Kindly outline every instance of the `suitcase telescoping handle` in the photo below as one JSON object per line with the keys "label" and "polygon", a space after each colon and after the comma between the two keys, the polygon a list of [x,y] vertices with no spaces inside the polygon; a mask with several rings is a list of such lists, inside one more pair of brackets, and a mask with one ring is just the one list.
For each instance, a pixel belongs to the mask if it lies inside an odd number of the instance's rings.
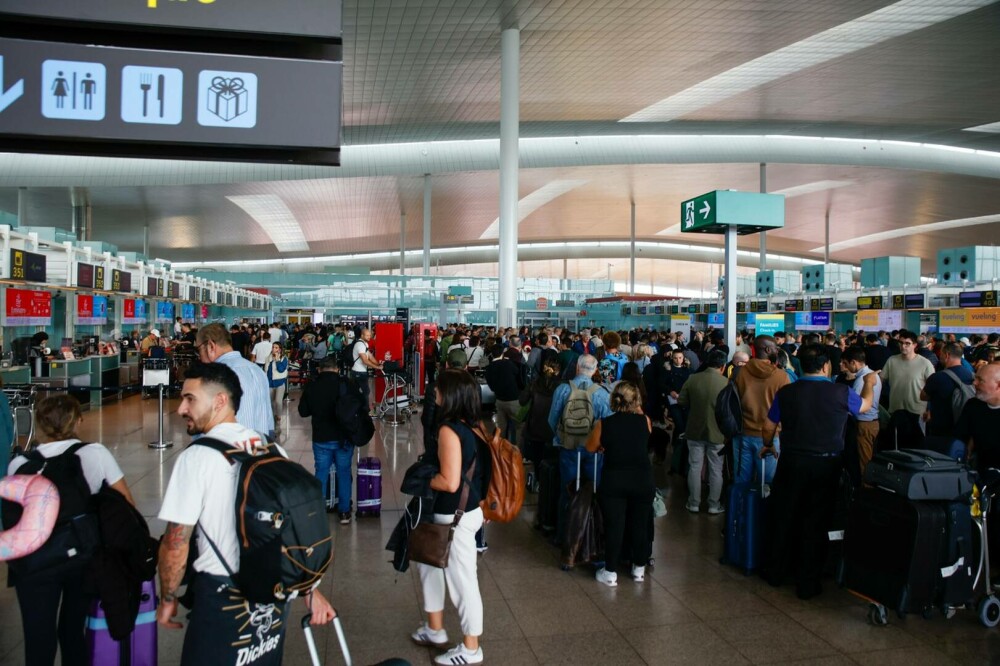
{"label": "suitcase telescoping handle", "polygon": [[[302,625],[313,666],[321,666],[322,662],[319,657],[311,629],[310,622],[312,618],[312,613],[308,613],[301,620]],[[332,622],[337,635],[346,666],[353,666],[350,653],[339,617],[339,614],[334,609],[334,617]]]}
{"label": "suitcase telescoping handle", "polygon": [[[582,470],[582,452],[577,448],[578,453],[576,483],[576,490],[579,491],[581,482]],[[598,482],[597,465],[599,453],[594,453],[594,490],[596,493]]]}

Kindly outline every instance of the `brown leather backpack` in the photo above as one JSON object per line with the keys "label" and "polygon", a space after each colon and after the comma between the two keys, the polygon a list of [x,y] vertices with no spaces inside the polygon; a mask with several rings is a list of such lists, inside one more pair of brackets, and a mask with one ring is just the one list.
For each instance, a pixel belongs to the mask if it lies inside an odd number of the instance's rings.
{"label": "brown leather backpack", "polygon": [[491,461],[491,475],[485,498],[480,503],[485,519],[505,523],[512,521],[519,513],[525,497],[526,481],[522,454],[516,446],[501,436],[499,429],[495,430],[493,436],[488,436],[481,427],[476,427],[474,433],[488,445]]}

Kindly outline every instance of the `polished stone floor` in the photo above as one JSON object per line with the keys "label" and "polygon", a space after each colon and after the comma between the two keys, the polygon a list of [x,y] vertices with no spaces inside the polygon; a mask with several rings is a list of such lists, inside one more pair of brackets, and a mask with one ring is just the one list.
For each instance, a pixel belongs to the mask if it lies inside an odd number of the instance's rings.
{"label": "polished stone floor", "polygon": [[[484,654],[487,664],[739,664],[746,663],[871,664],[1000,664],[1000,633],[981,627],[972,612],[962,610],[953,619],[891,618],[889,627],[873,627],[865,621],[866,605],[829,583],[821,597],[804,603],[795,597],[792,588],[773,589],[759,579],[719,565],[721,517],[691,514],[684,509],[684,484],[657,467],[658,484],[667,488],[669,515],[656,521],[655,567],[639,585],[624,577],[614,590],[595,583],[591,571],[562,572],[557,565],[558,552],[530,527],[534,508],[528,505],[516,522],[489,528],[489,551],[480,559],[480,582],[485,604]],[[384,509],[381,518],[364,518],[348,526],[333,525],[337,556],[322,586],[340,613],[355,664],[369,664],[400,656],[414,664],[430,664],[431,650],[411,645],[408,634],[422,621],[419,582],[414,572],[396,575],[383,548],[406,499],[397,491],[401,474],[422,450],[420,425],[415,417],[411,424],[395,427],[379,424],[377,438],[365,451],[383,460]],[[141,512],[149,518],[156,537],[164,527],[155,517],[177,453],[187,441],[180,418],[168,412],[164,428],[176,446],[160,452],[146,445],[157,436],[157,402],[133,397],[86,414],[80,438],[106,443],[121,464]],[[23,664],[20,617],[12,589],[0,589],[0,666]],[[288,402],[280,438],[293,458],[311,469],[310,430]],[[289,626],[284,663],[309,664],[305,641],[296,619]],[[160,665],[178,664],[183,633],[159,630]],[[342,664],[337,639],[331,627],[314,632],[325,663]],[[456,641],[460,634],[453,607],[446,611],[446,628]],[[302,617],[302,604],[298,601],[293,617]],[[167,400],[167,409],[176,410],[177,400]]]}

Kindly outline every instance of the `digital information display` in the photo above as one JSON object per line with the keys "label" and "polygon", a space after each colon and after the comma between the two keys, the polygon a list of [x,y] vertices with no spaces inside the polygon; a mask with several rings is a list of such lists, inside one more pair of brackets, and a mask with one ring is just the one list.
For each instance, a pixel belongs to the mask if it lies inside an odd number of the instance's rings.
{"label": "digital information display", "polygon": [[962,292],[959,295],[959,307],[965,308],[980,307],[998,307],[997,297],[998,293],[995,289],[990,291]]}
{"label": "digital information display", "polygon": [[112,280],[111,291],[128,293],[132,291],[131,282],[131,272],[117,269],[112,269]]}
{"label": "digital information display", "polygon": [[137,0],[102,0],[98,2],[81,2],[77,0],[4,0],[0,8],[0,15],[9,14],[38,19],[68,20],[74,23],[87,22],[230,33],[257,33],[315,38],[326,41],[338,39],[342,36],[341,4],[339,0]]}
{"label": "digital information display", "polygon": [[[241,156],[251,161],[288,161],[332,165],[339,165],[342,62],[146,50],[0,38],[4,83],[7,88],[0,127],[0,149],[79,154],[135,154],[147,147],[145,156],[220,158]],[[148,147],[156,144],[160,149],[149,154]]]}
{"label": "digital information display", "polygon": [[856,305],[858,310],[880,309],[884,308],[883,298],[880,294],[879,296],[864,296],[856,298]]}
{"label": "digital information display", "polygon": [[31,282],[46,282],[46,257],[41,254],[34,253],[19,249],[10,249],[10,278],[13,280],[19,280]]}

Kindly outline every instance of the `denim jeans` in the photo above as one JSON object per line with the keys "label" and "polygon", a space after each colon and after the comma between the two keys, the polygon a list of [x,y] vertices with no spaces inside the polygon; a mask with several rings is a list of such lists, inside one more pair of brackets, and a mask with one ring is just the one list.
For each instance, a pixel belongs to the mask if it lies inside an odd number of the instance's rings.
{"label": "denim jeans", "polygon": [[[736,468],[734,475],[734,482],[750,482],[758,476],[761,465],[759,454],[763,446],[763,438],[758,436],[738,435],[733,437],[734,457]],[[764,481],[770,484],[774,477],[777,461],[774,456],[768,456],[765,460],[765,472]],[[775,453],[780,453],[780,445],[779,438],[776,434],[773,441]]]}
{"label": "denim jeans", "polygon": [[313,448],[316,476],[321,481],[324,497],[329,496],[329,479],[331,465],[336,467],[336,478],[338,509],[340,513],[349,513],[352,493],[352,458],[354,451],[354,447],[351,443],[331,441],[332,442],[313,442]]}

